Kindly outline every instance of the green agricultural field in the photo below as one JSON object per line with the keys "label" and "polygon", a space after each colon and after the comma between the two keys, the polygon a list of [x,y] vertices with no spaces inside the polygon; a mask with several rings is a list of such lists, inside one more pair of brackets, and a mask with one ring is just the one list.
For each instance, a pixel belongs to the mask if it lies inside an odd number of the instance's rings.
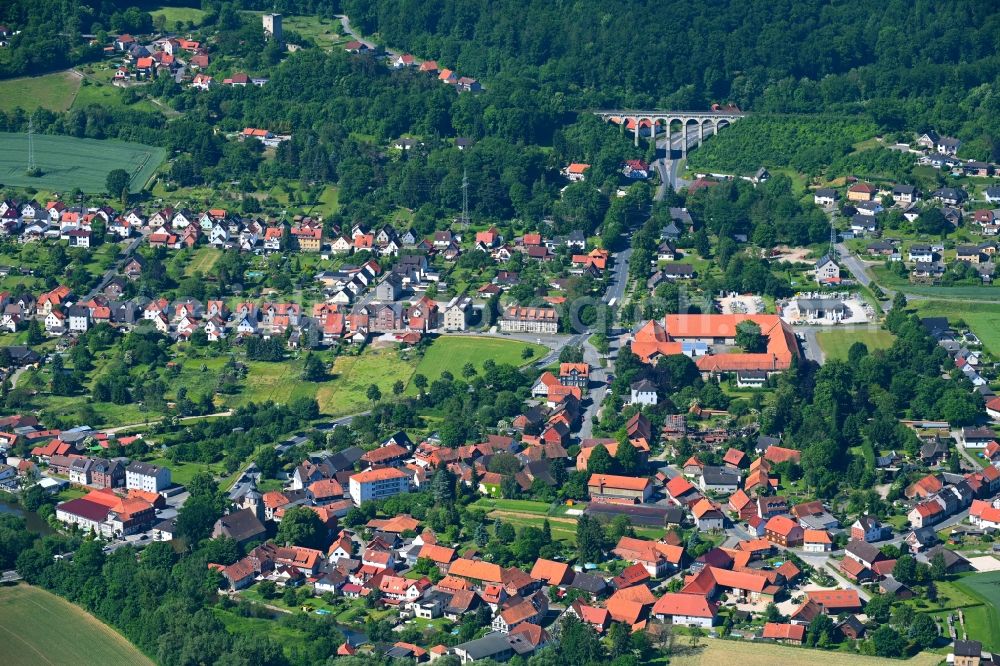
{"label": "green agricultural field", "polygon": [[88,193],[104,193],[107,174],[114,169],[122,168],[132,174],[130,189],[134,192],[141,190],[149,178],[165,157],[165,149],[141,144],[110,140],[81,139],[65,136],[35,135],[33,139],[35,164],[44,172],[38,177],[29,177],[26,173],[28,158],[28,134],[0,133],[0,183],[7,186],[45,188],[62,191],[67,191],[77,187]]}
{"label": "green agricultural field", "polygon": [[985,649],[995,652],[1000,650],[1000,581],[1000,572],[988,572],[966,576],[955,582],[956,586],[983,605],[964,609],[967,632],[970,638],[981,641]]}
{"label": "green agricultural field", "polygon": [[964,301],[960,302],[940,300],[928,300],[926,301],[915,301],[914,305],[917,313],[921,317],[947,317],[952,324],[963,322],[979,337],[986,349],[994,354],[1000,354],[1000,303],[980,303]]}
{"label": "green agricultural field", "polygon": [[891,346],[895,338],[889,331],[878,329],[833,329],[828,331],[822,331],[817,334],[817,339],[826,360],[846,360],[851,346],[856,342],[861,342],[868,346],[869,352],[878,349],[885,349]]}
{"label": "green agricultural field", "polygon": [[35,666],[39,664],[73,664],[79,666],[152,665],[152,661],[112,629],[78,607],[40,588],[20,584],[14,587],[0,587],[0,634],[3,638],[2,661],[6,666]]}
{"label": "green agricultural field", "polygon": [[10,112],[19,107],[29,112],[39,108],[43,108],[57,112],[67,111],[72,105],[81,85],[81,77],[70,71],[64,71],[41,76],[17,78],[0,81],[0,111]]}
{"label": "green agricultural field", "polygon": [[[457,378],[461,378],[461,371],[466,363],[471,363],[480,371],[485,359],[492,359],[498,364],[506,363],[516,366],[522,366],[526,361],[521,355],[525,348],[531,348],[534,354],[531,358],[538,359],[544,356],[549,350],[542,345],[532,344],[511,339],[467,336],[443,336],[435,340],[417,366],[416,373],[422,374],[432,381],[438,378],[445,371],[449,371]],[[416,387],[411,385],[406,393],[416,394]]]}
{"label": "green agricultural field", "polygon": [[947,286],[910,284],[908,280],[888,270],[883,265],[874,265],[869,267],[869,271],[880,286],[895,290],[901,290],[908,294],[930,299],[946,299],[971,300],[985,302],[1000,303],[1000,288],[992,286],[975,285],[971,286]]}
{"label": "green agricultural field", "polygon": [[894,660],[863,656],[853,653],[824,651],[766,643],[704,638],[698,641],[700,647],[692,648],[682,644],[683,638],[677,637],[674,644],[680,648],[669,659],[670,665],[683,666],[694,666],[738,663],[744,666],[771,666],[778,663],[787,666],[804,666],[820,663],[830,666],[873,666],[897,663],[902,666],[934,666],[942,661],[939,655],[922,652],[907,660]]}

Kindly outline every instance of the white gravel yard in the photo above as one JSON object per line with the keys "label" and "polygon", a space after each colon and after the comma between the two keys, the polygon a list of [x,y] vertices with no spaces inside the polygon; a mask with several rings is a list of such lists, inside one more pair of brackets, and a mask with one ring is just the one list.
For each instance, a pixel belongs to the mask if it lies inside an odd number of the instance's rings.
{"label": "white gravel yard", "polygon": [[1000,571],[1000,560],[991,555],[968,558],[969,561],[976,570],[980,572],[985,572]]}

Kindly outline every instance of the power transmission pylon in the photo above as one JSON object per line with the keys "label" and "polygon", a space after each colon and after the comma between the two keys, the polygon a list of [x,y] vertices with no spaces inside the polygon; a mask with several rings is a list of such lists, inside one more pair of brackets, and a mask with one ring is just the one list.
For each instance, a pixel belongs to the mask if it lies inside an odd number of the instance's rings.
{"label": "power transmission pylon", "polygon": [[468,188],[467,169],[463,169],[462,191],[463,195],[463,205],[461,223],[462,228],[468,228],[470,221],[468,209]]}
{"label": "power transmission pylon", "polygon": [[28,172],[33,172],[36,168],[34,157],[33,144],[33,118],[29,117],[28,140],[28,167],[27,165]]}

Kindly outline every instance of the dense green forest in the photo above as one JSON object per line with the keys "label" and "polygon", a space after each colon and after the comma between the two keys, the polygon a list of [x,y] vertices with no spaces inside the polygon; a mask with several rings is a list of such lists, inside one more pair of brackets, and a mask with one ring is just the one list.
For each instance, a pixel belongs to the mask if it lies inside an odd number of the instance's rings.
{"label": "dense green forest", "polygon": [[47,72],[99,57],[102,53],[101,44],[91,44],[81,35],[96,34],[103,38],[107,33],[116,34],[124,32],[148,32],[152,26],[152,19],[149,13],[132,6],[136,3],[125,0],[5,0],[0,6],[0,22],[15,32],[8,46],[0,50],[0,78]]}
{"label": "dense green forest", "polygon": [[[241,181],[247,191],[279,179],[338,183],[345,219],[365,222],[403,206],[417,211],[417,228],[433,230],[435,221],[461,208],[461,181],[466,173],[470,184],[470,207],[478,218],[538,220],[550,215],[559,229],[593,232],[604,216],[607,200],[592,190],[560,199],[560,168],[570,161],[593,161],[592,179],[617,185],[621,160],[644,155],[626,138],[589,115],[578,116],[557,99],[550,99],[526,82],[500,83],[481,95],[462,95],[419,72],[389,70],[370,57],[308,49],[289,55],[276,64],[267,63],[257,23],[248,18],[221,32],[221,39],[251,72],[264,72],[271,78],[266,86],[241,88],[217,86],[206,92],[183,87],[163,76],[147,89],[185,115],[170,122],[161,114],[120,107],[89,106],[60,114],[40,109],[32,114],[36,131],[92,138],[114,138],[165,146],[176,155],[168,177],[180,186]],[[281,144],[273,160],[265,160],[260,144],[227,140],[222,132],[237,132],[247,125],[292,133],[292,140]],[[402,155],[382,148],[391,140],[404,135],[424,137],[422,144]],[[25,131],[28,115],[20,110],[0,116],[0,130]],[[469,150],[458,151],[450,141],[455,136],[471,137],[475,143]],[[220,77],[232,70],[209,70]]]}
{"label": "dense green forest", "polygon": [[831,162],[848,154],[856,143],[872,137],[876,131],[875,124],[860,117],[754,114],[736,123],[689,155],[688,163],[693,168],[710,168],[731,173],[752,173],[762,165],[773,167],[791,167],[800,172],[814,175]]}
{"label": "dense green forest", "polygon": [[582,108],[616,104],[632,107],[705,108],[713,101],[730,101],[752,111],[782,113],[865,113],[884,131],[931,128],[963,138],[970,156],[1000,156],[1000,48],[1000,7],[992,0],[961,0],[943,3],[894,0],[862,6],[845,0],[721,0],[710,4],[677,0],[581,0],[567,4],[530,0],[344,0],[344,10],[365,33],[377,33],[387,43],[439,61],[462,72],[483,77],[533,80],[537,86]]}

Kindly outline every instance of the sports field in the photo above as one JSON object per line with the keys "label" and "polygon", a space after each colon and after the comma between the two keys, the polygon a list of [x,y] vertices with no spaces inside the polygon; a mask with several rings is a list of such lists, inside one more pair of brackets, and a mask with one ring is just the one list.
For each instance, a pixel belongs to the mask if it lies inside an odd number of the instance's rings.
{"label": "sports field", "polygon": [[891,346],[895,338],[889,331],[878,329],[833,329],[817,333],[817,340],[826,360],[846,360],[851,346],[856,342],[863,342],[868,348],[870,352],[878,349],[885,349]]}
{"label": "sports field", "polygon": [[1000,571],[969,575],[955,581],[955,585],[975,599],[983,603],[981,605],[963,609],[968,637],[983,643],[984,649],[995,652],[1000,650]]}
{"label": "sports field", "polygon": [[151,661],[124,638],[106,625],[76,606],[40,588],[20,584],[13,587],[0,587],[0,635],[2,644],[0,662],[8,666],[26,666],[72,664],[77,666],[140,665],[153,665]]}
{"label": "sports field", "polygon": [[700,639],[700,647],[690,650],[686,647],[684,637],[679,636],[674,640],[684,647],[682,653],[671,656],[669,662],[672,666],[703,666],[722,664],[739,664],[743,666],[772,666],[779,663],[788,666],[809,666],[819,663],[829,666],[872,666],[890,664],[897,664],[901,666],[934,666],[942,661],[940,655],[922,652],[910,659],[901,660],[862,656],[844,652],[833,652],[784,646],[775,644],[706,638]]}
{"label": "sports field", "polygon": [[[494,338],[482,336],[449,336],[442,336],[435,340],[418,364],[415,373],[424,375],[431,382],[440,377],[442,372],[449,371],[457,378],[461,379],[461,370],[466,363],[472,363],[480,372],[485,359],[492,359],[498,364],[506,363],[516,366],[520,366],[533,359],[541,359],[548,351],[547,347],[511,339]],[[524,359],[521,355],[525,348],[533,349],[534,355],[529,359]],[[416,387],[411,384],[407,390],[407,394],[416,394]]]}
{"label": "sports field", "polygon": [[5,186],[30,187],[59,191],[67,191],[77,187],[88,193],[100,193],[105,191],[107,174],[117,168],[123,168],[133,176],[129,188],[134,192],[141,190],[155,170],[165,158],[166,151],[162,148],[113,140],[80,139],[66,136],[34,135],[33,142],[35,164],[43,171],[40,177],[27,176],[28,154],[28,135],[20,133],[0,133],[0,184]]}

